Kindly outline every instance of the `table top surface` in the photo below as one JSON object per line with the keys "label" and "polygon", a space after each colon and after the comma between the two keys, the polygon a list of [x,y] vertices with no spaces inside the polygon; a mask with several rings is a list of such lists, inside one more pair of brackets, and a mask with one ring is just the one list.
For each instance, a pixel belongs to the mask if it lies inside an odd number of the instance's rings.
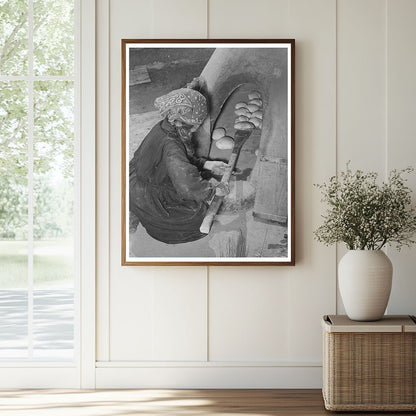
{"label": "table top surface", "polygon": [[385,315],[382,320],[374,321],[355,321],[351,320],[345,315],[327,315],[323,317],[322,324],[323,328],[328,332],[416,332],[416,318],[409,315]]}

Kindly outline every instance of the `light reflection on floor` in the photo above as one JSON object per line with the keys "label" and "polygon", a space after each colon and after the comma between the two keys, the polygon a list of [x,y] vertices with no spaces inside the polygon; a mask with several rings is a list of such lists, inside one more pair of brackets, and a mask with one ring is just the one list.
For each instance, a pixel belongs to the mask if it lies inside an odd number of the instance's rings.
{"label": "light reflection on floor", "polygon": [[155,415],[159,414],[182,415],[190,415],[207,414],[204,408],[211,405],[212,401],[199,398],[187,398],[185,394],[172,390],[129,390],[107,391],[56,391],[52,390],[38,392],[22,390],[24,391],[13,391],[0,393],[0,407],[2,416],[68,416],[102,416],[134,414]]}
{"label": "light reflection on floor", "polygon": [[[185,416],[189,415],[214,416],[326,416],[336,414],[336,416],[347,416],[362,415],[362,412],[331,412],[325,410],[321,390],[317,389],[215,389],[195,390],[154,389],[118,390],[94,390],[55,389],[51,390],[0,390],[0,416],[93,416],[156,415]],[[390,416],[399,414],[394,412],[371,412],[371,416]],[[414,412],[400,412],[401,415],[414,415]]]}
{"label": "light reflection on floor", "polygon": [[[180,390],[167,389],[159,390],[147,390],[143,389],[129,390],[0,390],[0,416],[99,416],[156,415],[185,416],[189,415],[214,416],[326,416],[336,414],[336,416],[347,416],[362,415],[362,412],[331,412],[324,409],[321,389],[256,389],[252,390],[232,389]],[[389,416],[397,414],[393,412],[371,412],[371,416]],[[401,415],[414,414],[413,412],[400,412]]]}

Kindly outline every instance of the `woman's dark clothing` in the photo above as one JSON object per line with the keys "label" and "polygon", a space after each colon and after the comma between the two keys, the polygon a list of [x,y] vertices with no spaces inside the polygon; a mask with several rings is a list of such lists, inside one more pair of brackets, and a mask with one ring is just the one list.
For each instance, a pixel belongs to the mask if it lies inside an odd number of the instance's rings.
{"label": "woman's dark clothing", "polygon": [[215,192],[212,186],[207,180],[202,179],[200,173],[206,160],[188,156],[185,146],[173,127],[164,119],[150,131],[136,151],[129,165],[129,175],[130,179],[129,190],[130,211],[134,213],[151,236],[160,241],[172,244],[192,241],[202,238],[207,234],[200,234],[199,228],[208,207],[207,202]]}

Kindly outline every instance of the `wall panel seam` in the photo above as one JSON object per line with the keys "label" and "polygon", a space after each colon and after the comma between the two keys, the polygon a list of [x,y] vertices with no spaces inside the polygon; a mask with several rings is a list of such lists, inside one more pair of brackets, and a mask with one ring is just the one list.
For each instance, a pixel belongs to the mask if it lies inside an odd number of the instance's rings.
{"label": "wall panel seam", "polygon": [[[385,62],[385,179],[387,179],[389,166],[388,165],[389,133],[389,0],[385,0]],[[387,250],[388,253],[388,247]]]}
{"label": "wall panel seam", "polygon": [[210,306],[210,275],[209,273],[210,269],[208,265],[206,268],[206,362],[210,361],[210,321],[209,317],[210,313],[210,309],[209,304]]}
{"label": "wall panel seam", "polygon": [[209,31],[210,20],[209,16],[210,10],[210,0],[206,0],[206,38],[209,39],[210,37],[210,29]]}
{"label": "wall panel seam", "polygon": [[[108,53],[107,56],[107,80],[108,78],[107,87],[107,107],[106,112],[108,121],[107,126],[107,143],[106,143],[108,155],[108,166],[111,166],[110,161],[111,156],[110,147],[110,139],[109,139],[111,123],[110,110],[111,94],[110,83],[111,77],[110,73],[111,69],[110,62],[110,40],[111,26],[110,0],[106,0],[107,19],[106,23],[107,31],[107,36],[106,40]],[[109,233],[110,227],[110,198],[108,198],[107,207],[108,216],[107,221],[108,238],[107,243],[108,256],[107,265],[107,288],[108,294],[106,298],[107,300],[107,312],[106,317],[108,324],[108,330],[106,331],[107,339],[107,346],[108,352],[107,352],[109,359],[111,356],[111,347],[110,338],[111,330],[110,321],[111,313],[110,309],[111,301],[111,291],[110,272],[111,268],[110,259],[110,237]],[[108,184],[108,196],[111,196],[110,181],[110,169],[109,167],[107,180]]]}
{"label": "wall panel seam", "polygon": [[[338,31],[338,6],[339,0],[336,0],[335,5],[335,174],[339,173],[338,172],[338,110],[338,38],[339,40]],[[335,288],[335,312],[338,313],[338,273],[337,269],[338,249],[338,244],[335,244],[335,260],[334,264]]]}

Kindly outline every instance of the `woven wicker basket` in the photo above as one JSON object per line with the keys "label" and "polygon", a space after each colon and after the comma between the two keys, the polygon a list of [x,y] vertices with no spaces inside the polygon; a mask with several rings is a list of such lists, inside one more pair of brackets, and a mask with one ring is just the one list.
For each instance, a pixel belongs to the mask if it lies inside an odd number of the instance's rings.
{"label": "woven wicker basket", "polygon": [[324,316],[322,323],[323,331],[323,396],[326,409],[336,411],[416,411],[416,319],[408,316],[387,316],[380,321],[372,322],[358,322],[349,320],[346,316],[338,315]]}

